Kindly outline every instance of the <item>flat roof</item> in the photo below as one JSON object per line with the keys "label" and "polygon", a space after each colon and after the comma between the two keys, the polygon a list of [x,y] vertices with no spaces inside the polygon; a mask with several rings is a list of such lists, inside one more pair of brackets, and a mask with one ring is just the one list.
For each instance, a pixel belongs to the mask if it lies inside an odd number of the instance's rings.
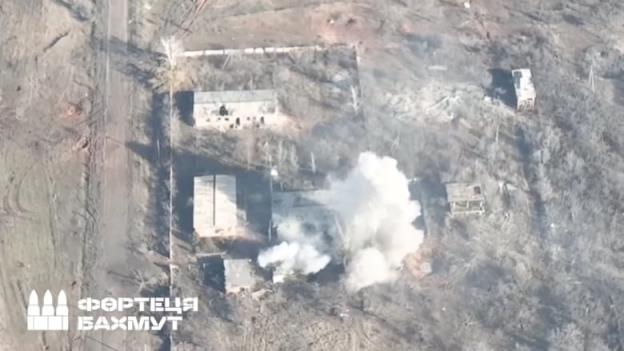
{"label": "flat roof", "polygon": [[206,176],[199,176],[194,178],[193,216],[193,224],[196,231],[200,237],[206,237],[226,235],[228,231],[235,229],[238,225],[238,208],[236,198],[236,177],[232,175],[210,175]]}
{"label": "flat roof", "polygon": [[530,69],[516,69],[512,71],[512,75],[514,82],[514,87],[518,96],[518,99],[531,98],[535,98],[536,93],[534,85],[532,79],[532,74]]}
{"label": "flat roof", "polygon": [[269,89],[264,90],[252,90],[230,91],[220,91],[198,92],[194,92],[194,104],[212,104],[217,103],[240,102],[248,102],[271,101],[277,100],[277,94],[275,90]]}
{"label": "flat roof", "polygon": [[225,287],[226,292],[236,292],[241,289],[254,287],[256,280],[254,268],[250,259],[224,259],[223,261],[224,265]]}

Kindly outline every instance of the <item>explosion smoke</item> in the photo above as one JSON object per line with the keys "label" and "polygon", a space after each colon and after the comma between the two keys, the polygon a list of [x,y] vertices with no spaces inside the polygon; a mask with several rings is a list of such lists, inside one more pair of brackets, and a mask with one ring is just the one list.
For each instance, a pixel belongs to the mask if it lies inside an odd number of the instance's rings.
{"label": "explosion smoke", "polygon": [[319,251],[325,247],[319,234],[315,233],[305,233],[302,229],[301,223],[291,218],[291,219],[280,224],[280,238],[283,242],[264,251],[258,256],[258,262],[260,266],[265,267],[279,262],[280,271],[286,273],[295,272],[299,272],[303,274],[310,274],[318,272],[326,266],[331,260],[330,256]]}
{"label": "explosion smoke", "polygon": [[[372,153],[366,152],[360,155],[356,166],[344,180],[331,181],[330,190],[330,204],[340,221],[342,230],[334,233],[327,233],[333,238],[324,238],[322,233],[309,233],[301,230],[301,224],[293,219],[279,226],[279,238],[282,243],[261,253],[257,260],[262,267],[272,266],[283,272],[309,274],[317,272],[328,264],[331,256],[336,261],[346,260],[346,286],[349,291],[356,291],[373,284],[390,282],[396,279],[405,256],[417,250],[423,239],[423,233],[412,225],[413,220],[420,214],[420,208],[416,202],[411,201],[407,178],[397,167],[397,160],[387,157],[379,157]],[[333,242],[333,247],[328,246],[328,241]]]}

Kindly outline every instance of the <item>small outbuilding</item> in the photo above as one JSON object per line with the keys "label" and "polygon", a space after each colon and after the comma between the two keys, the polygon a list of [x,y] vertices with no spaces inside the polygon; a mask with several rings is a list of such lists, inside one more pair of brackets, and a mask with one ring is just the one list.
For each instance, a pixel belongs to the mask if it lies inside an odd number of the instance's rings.
{"label": "small outbuilding", "polygon": [[230,293],[235,294],[245,290],[249,291],[253,288],[257,281],[253,265],[251,259],[224,259],[223,261],[224,267],[225,293],[230,294]]}
{"label": "small outbuilding", "polygon": [[276,90],[245,90],[243,91],[223,91],[195,92],[194,96],[193,115],[196,127],[210,129],[224,130],[250,128],[260,128],[269,127],[278,123],[278,102]]}
{"label": "small outbuilding", "polygon": [[530,69],[516,69],[511,71],[513,80],[516,99],[516,107],[518,111],[530,111],[534,109],[536,97],[536,91],[533,83],[531,71]]}
{"label": "small outbuilding", "polygon": [[446,186],[447,199],[451,215],[482,214],[485,212],[485,199],[481,185],[473,183],[448,183]]}

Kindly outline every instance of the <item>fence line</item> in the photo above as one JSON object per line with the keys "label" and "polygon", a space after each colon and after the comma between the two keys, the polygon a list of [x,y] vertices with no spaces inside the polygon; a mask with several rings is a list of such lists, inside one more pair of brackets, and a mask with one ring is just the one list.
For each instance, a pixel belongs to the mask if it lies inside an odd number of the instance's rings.
{"label": "fence line", "polygon": [[345,44],[339,44],[331,46],[322,46],[318,45],[308,46],[272,47],[264,47],[233,49],[215,49],[209,50],[187,51],[183,52],[178,56],[185,57],[219,56],[240,55],[259,55],[275,53],[277,54],[282,53],[287,53],[301,51],[306,51],[310,50],[315,51],[321,51],[338,47],[353,47],[355,50],[355,45]]}

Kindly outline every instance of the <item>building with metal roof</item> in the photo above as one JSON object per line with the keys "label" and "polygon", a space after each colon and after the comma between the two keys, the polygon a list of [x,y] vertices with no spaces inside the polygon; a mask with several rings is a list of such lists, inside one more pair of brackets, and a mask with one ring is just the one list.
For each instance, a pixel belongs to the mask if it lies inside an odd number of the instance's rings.
{"label": "building with metal roof", "polygon": [[237,198],[236,177],[232,175],[209,175],[194,177],[193,216],[193,226],[195,231],[199,237],[209,237],[230,236],[237,235],[239,223],[239,210],[237,202]]}

